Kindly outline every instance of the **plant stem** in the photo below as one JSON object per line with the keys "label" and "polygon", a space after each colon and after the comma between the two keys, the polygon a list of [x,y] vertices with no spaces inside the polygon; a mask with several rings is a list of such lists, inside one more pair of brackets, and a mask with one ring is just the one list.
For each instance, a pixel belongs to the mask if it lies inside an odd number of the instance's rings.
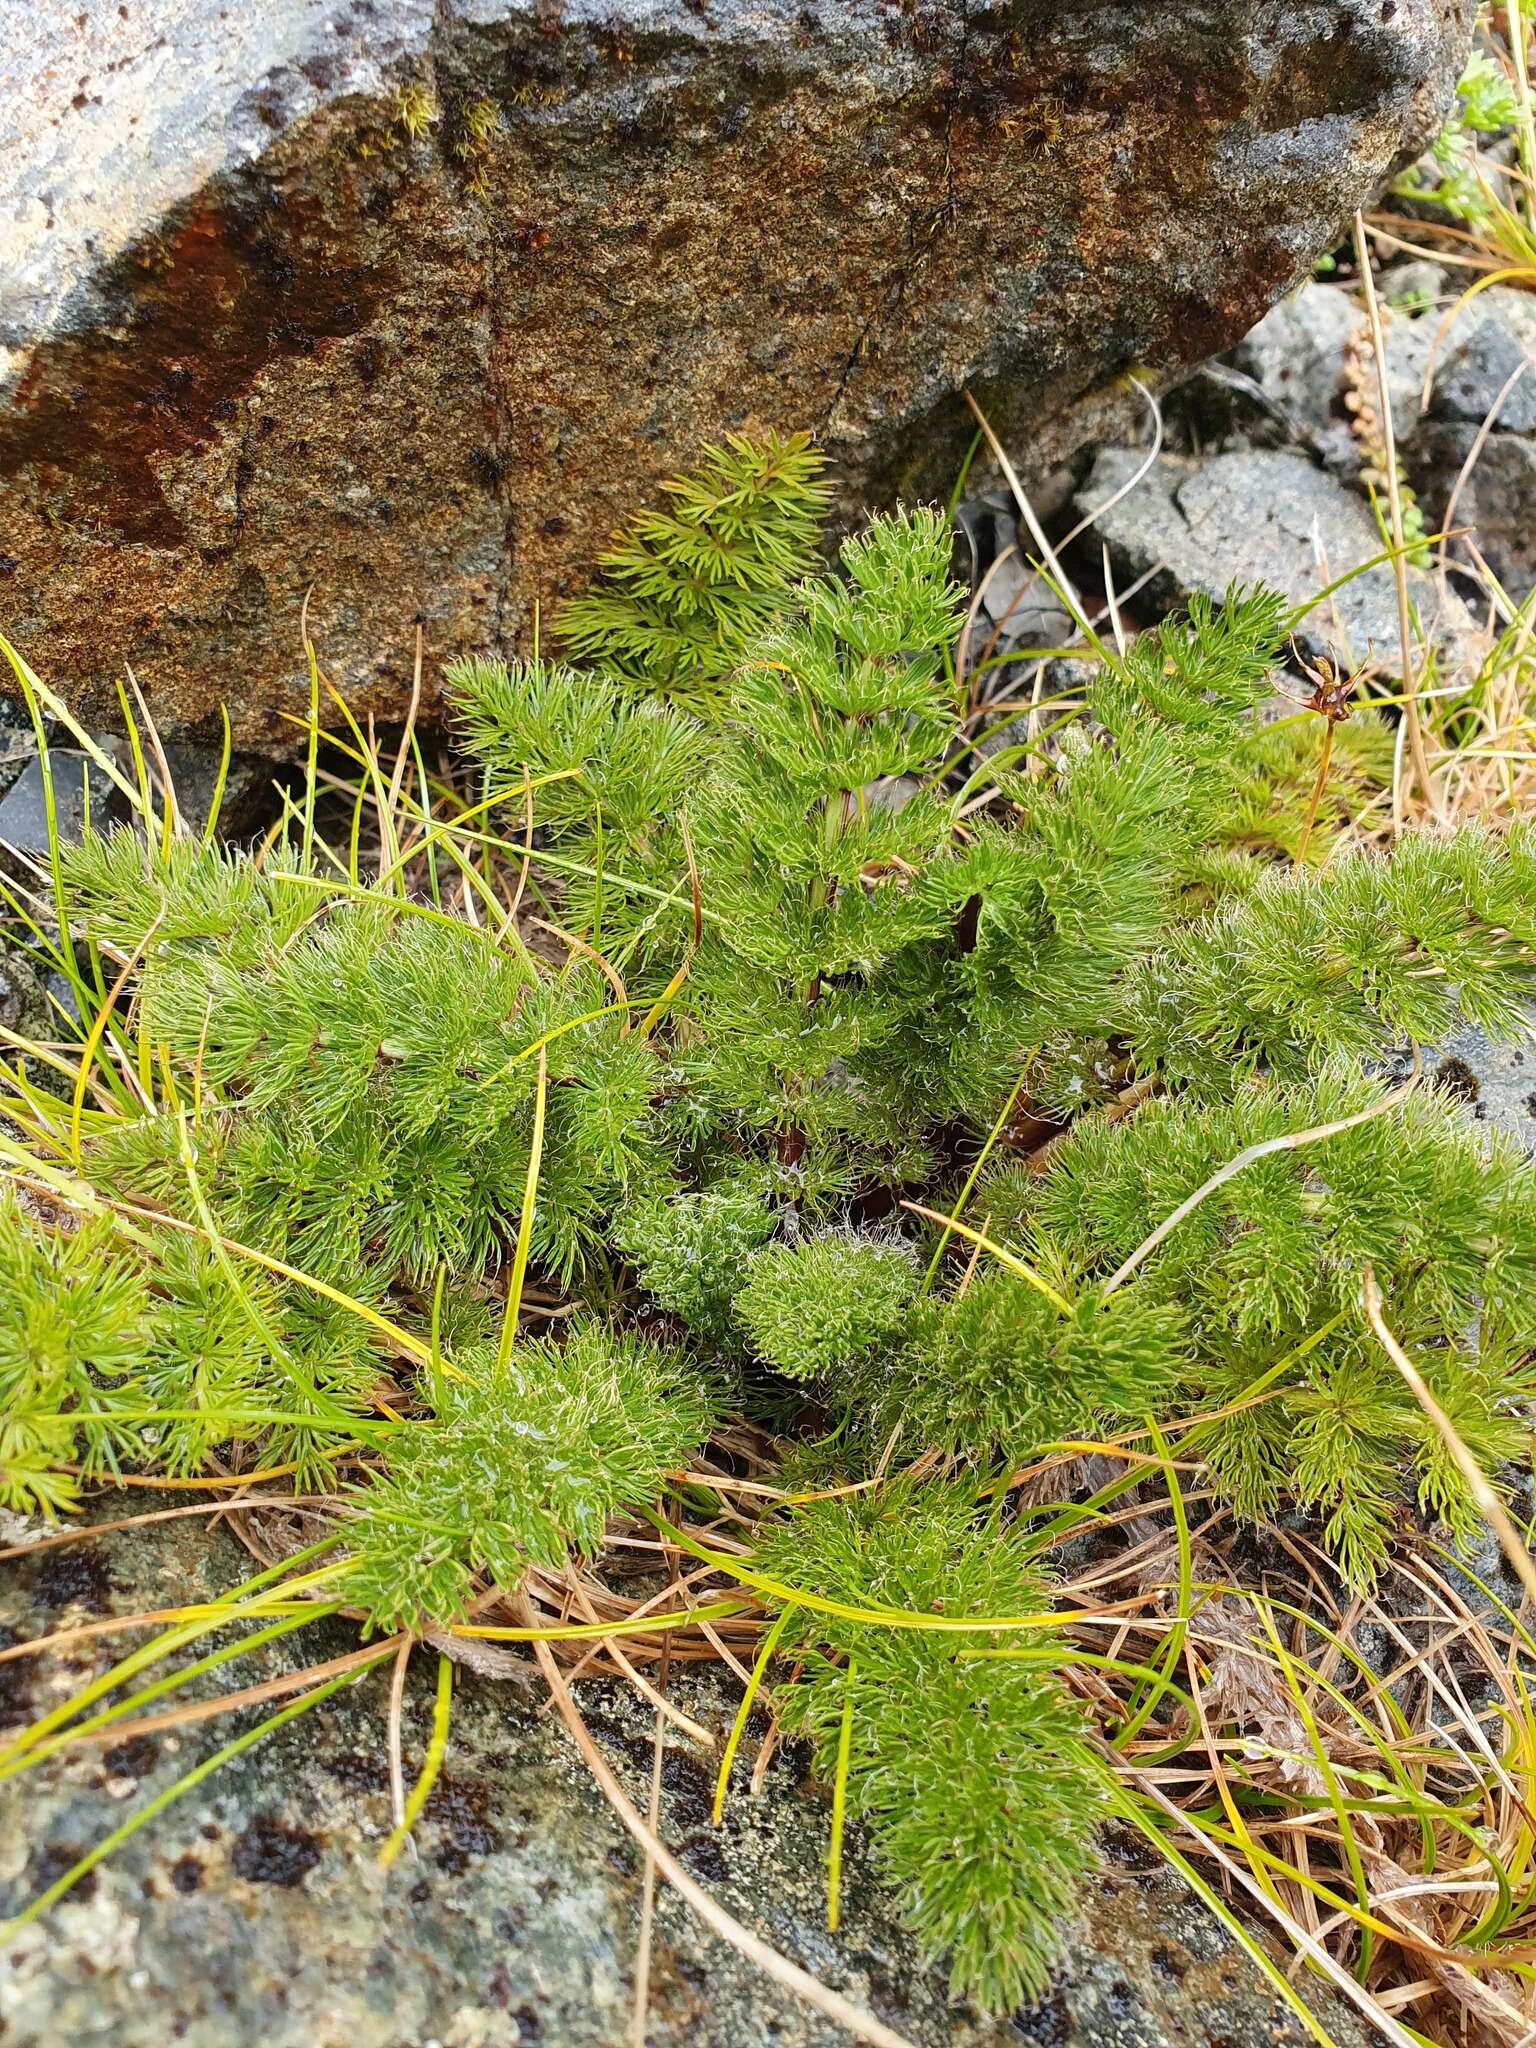
{"label": "plant stem", "polygon": [[1299,868],[1304,865],[1308,848],[1325,786],[1330,763],[1334,731],[1334,721],[1330,719],[1325,722],[1325,731],[1320,762],[1303,831],[1298,844],[1294,865]]}
{"label": "plant stem", "polygon": [[[1376,364],[1391,532],[1403,679],[1403,710],[1414,772],[1426,803],[1434,810],[1435,796],[1424,741],[1420,715],[1404,543],[1401,495],[1393,418],[1388,384],[1385,339],[1362,216],[1356,211],[1353,227],[1357,264],[1371,332]],[[1394,791],[1394,831],[1403,829],[1401,792]]]}

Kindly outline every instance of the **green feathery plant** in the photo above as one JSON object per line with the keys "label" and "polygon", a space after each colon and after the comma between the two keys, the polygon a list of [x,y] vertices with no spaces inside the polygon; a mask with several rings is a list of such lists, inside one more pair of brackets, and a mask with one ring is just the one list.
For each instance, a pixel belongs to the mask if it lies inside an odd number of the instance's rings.
{"label": "green feathery plant", "polygon": [[665,507],[642,511],[617,533],[599,560],[593,588],[564,608],[557,622],[558,637],[569,654],[596,662],[620,680],[704,711],[729,700],[724,685],[754,631],[773,617],[785,590],[813,567],[830,494],[821,481],[822,459],[805,434],[753,438],[737,435],[708,450],[700,470],[669,482]]}
{"label": "green feathery plant", "polygon": [[[861,1619],[831,1619],[794,1607],[779,1648],[802,1667],[796,1683],[782,1694],[785,1725],[812,1738],[828,1779],[847,1783],[847,1809],[870,1827],[881,1867],[927,1955],[949,1958],[954,1988],[985,2006],[1005,2012],[1042,1992],[1090,1868],[1092,1831],[1105,1812],[1105,1787],[1090,1750],[1085,1717],[1059,1680],[1070,1654],[1058,1633],[1037,1634],[1016,1660],[986,1659],[966,1635],[874,1626]],[[801,1509],[761,1546],[760,1565],[806,1592],[851,1608],[1004,1617],[1050,1610],[1052,1586],[1024,1542],[1003,1524],[1001,1496],[984,1497],[973,1480],[947,1484],[899,1482],[849,1502],[821,1501]]]}
{"label": "green feathery plant", "polygon": [[1518,91],[1498,62],[1486,50],[1473,50],[1459,81],[1453,110],[1426,156],[1400,174],[1388,188],[1393,197],[1432,206],[1475,232],[1488,228],[1495,202],[1477,157],[1482,139],[1516,129],[1522,116]]}
{"label": "green feathery plant", "polygon": [[[1336,843],[1390,732],[1365,712],[1330,768],[1319,719],[1266,719],[1293,618],[1273,592],[1234,590],[1118,650],[1084,629],[1092,680],[1068,705],[978,743],[966,732],[949,655],[961,614],[945,520],[920,509],[877,519],[816,574],[817,461],[800,439],[719,449],[604,561],[605,580],[563,619],[565,649],[590,665],[476,660],[450,669],[449,694],[484,793],[456,813],[403,751],[391,788],[354,731],[360,780],[344,855],[318,829],[313,780],[255,854],[178,836],[147,784],[119,783],[140,821],[52,851],[55,904],[10,894],[87,1020],[68,1050],[18,1043],[4,1073],[12,1195],[0,1210],[0,1500],[20,1510],[69,1511],[82,1477],[259,1469],[335,1499],[325,1596],[382,1630],[460,1627],[525,1576],[601,1555],[612,1518],[650,1514],[728,1586],[715,1611],[772,1613],[780,1720],[811,1735],[836,1787],[834,1874],[845,1814],[861,1818],[915,1933],[968,1995],[1004,2011],[1047,1981],[1111,1794],[1101,1736],[1067,1676],[1095,1663],[1060,1615],[1020,1474],[1062,1444],[1161,1439],[1157,1422],[1197,1414],[1183,1452],[1237,1518],[1304,1510],[1352,1585],[1372,1584],[1410,1507],[1464,1536],[1481,1511],[1462,1453],[1493,1475],[1525,1442],[1536,1287],[1536,1192],[1526,1163],[1389,1060],[1466,1016],[1508,1034],[1536,991],[1536,830],[1404,838],[1387,857]],[[691,1467],[712,1433],[748,1425],[825,1498],[762,1512],[744,1550],[677,1529],[711,1494]],[[1379,1340],[1369,1290],[1457,1438],[1453,1449]],[[1154,1701],[1169,1690],[1178,1635],[1155,1669],[1102,1658]],[[16,658],[40,713],[63,711]]]}

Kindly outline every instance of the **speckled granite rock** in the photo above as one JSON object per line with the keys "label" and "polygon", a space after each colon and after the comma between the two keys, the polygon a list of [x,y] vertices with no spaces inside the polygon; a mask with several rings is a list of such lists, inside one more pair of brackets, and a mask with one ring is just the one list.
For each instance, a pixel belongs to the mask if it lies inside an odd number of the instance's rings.
{"label": "speckled granite rock", "polygon": [[[1269,585],[1298,603],[1382,551],[1382,537],[1364,498],[1297,452],[1235,448],[1206,460],[1163,455],[1129,494],[1109,503],[1142,465],[1141,455],[1122,448],[1102,448],[1078,496],[1081,511],[1109,506],[1094,523],[1127,577],[1154,573],[1153,595],[1171,602],[1199,590],[1218,600],[1232,583]],[[1369,651],[1388,670],[1398,658],[1399,636],[1395,589],[1390,569],[1379,565],[1358,575],[1298,626],[1298,642],[1314,650],[1328,648],[1351,665],[1365,662]],[[1440,594],[1430,574],[1410,569],[1410,591],[1422,622],[1444,644],[1474,648],[1477,628],[1455,591]]]}
{"label": "speckled granite rock", "polygon": [[[629,2040],[640,1874],[638,1860],[560,1729],[534,1699],[460,1675],[449,1760],[410,1850],[387,1876],[374,1861],[389,1824],[382,1675],[374,1674],[211,1777],[99,1868],[75,1896],[0,1952],[0,2037],[6,2047],[229,2048],[616,2048]],[[893,1925],[857,1841],[844,1877],[845,1927],[834,1939],[822,1927],[827,1808],[794,1750],[775,1758],[762,1799],[737,1795],[718,1834],[708,1823],[713,1771],[686,1744],[670,1745],[663,1768],[662,1832],[699,1879],[776,1945],[924,2048],[1172,2048],[1302,2048],[1307,2037],[1207,1913],[1136,1844],[1115,1841],[1070,1971],[1039,2005],[999,2025],[954,2008]],[[82,1751],[11,1784],[0,1807],[0,1913],[15,1909],[130,1812],[250,1720],[234,1719]],[[95,1538],[5,1566],[0,1605],[8,1640],[110,1613],[204,1597],[242,1574],[232,1537],[184,1518]],[[651,2048],[839,2048],[847,2037],[780,1993],[698,1925],[665,1886],[658,1895],[649,2033]],[[580,1692],[592,1730],[642,1805],[651,1767],[652,1713],[627,1688],[588,1684]],[[89,1643],[47,1664],[0,1662],[0,1728],[24,1724],[100,1667]],[[724,1728],[735,1708],[730,1690],[711,1676],[678,1681],[675,1695],[709,1726]],[[430,1657],[420,1658],[407,1696],[407,1764],[416,1767],[429,1724]],[[298,1658],[276,1645],[234,1668],[226,1685],[271,1676]],[[309,1658],[335,1655],[356,1641],[340,1624],[320,1624],[305,1640]],[[1319,2005],[1340,2048],[1362,2048],[1351,2017],[1329,1999]],[[99,1519],[162,1505],[155,1495],[98,1503]]]}
{"label": "speckled granite rock", "polygon": [[43,985],[35,967],[23,952],[9,948],[0,936],[0,1027],[23,1036],[37,1037],[46,1035],[49,1012]]}
{"label": "speckled granite rock", "polygon": [[1536,1158],[1536,1023],[1517,1041],[1492,1043],[1478,1027],[1467,1023],[1448,1035],[1429,1060],[1429,1071],[1461,1097],[1474,1117],[1511,1134]]}
{"label": "speckled granite rock", "polygon": [[281,743],[303,696],[297,610],[310,582],[325,660],[363,713],[403,707],[416,619],[434,657],[511,643],[527,631],[532,600],[558,601],[619,518],[707,439],[750,424],[817,428],[847,481],[849,505],[945,487],[971,426],[954,393],[973,383],[1004,429],[1025,422],[1037,457],[1103,428],[1133,364],[1161,380],[1238,338],[1392,167],[1436,130],[1469,39],[1472,0],[1168,0],[835,0],[274,0],[258,9],[205,0],[76,0],[43,10],[0,59],[0,143],[11,191],[0,207],[0,340],[11,393],[0,414],[0,620],[92,717],[116,714],[112,677],[132,659],[166,729],[197,737],[229,696],[242,740]]}
{"label": "speckled granite rock", "polygon": [[1525,293],[1494,287],[1470,302],[1446,333],[1435,370],[1429,410],[1408,453],[1409,470],[1431,519],[1442,522],[1454,490],[1457,523],[1473,530],[1480,551],[1514,602],[1524,602],[1536,585],[1536,549],[1532,536],[1536,497],[1536,313]]}

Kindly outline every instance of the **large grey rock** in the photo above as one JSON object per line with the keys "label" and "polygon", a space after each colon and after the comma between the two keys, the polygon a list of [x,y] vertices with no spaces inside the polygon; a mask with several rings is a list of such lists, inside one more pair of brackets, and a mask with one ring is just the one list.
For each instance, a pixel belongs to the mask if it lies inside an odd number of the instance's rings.
{"label": "large grey rock", "polygon": [[[1364,500],[1298,453],[1239,449],[1204,461],[1162,456],[1134,491],[1096,519],[1097,529],[1129,574],[1159,571],[1155,584],[1167,598],[1183,598],[1197,590],[1219,598],[1231,583],[1267,584],[1299,603],[1382,551],[1382,537]],[[1298,627],[1298,641],[1314,649],[1327,648],[1352,665],[1363,663],[1370,652],[1388,671],[1400,664],[1396,587],[1389,567],[1382,564],[1352,578]],[[1429,575],[1410,570],[1412,596],[1422,622],[1444,642],[1471,641],[1473,622],[1453,592],[1441,597]],[[1101,449],[1080,494],[1084,510],[1106,504],[1142,463],[1141,456],[1123,449]]]}
{"label": "large grey rock", "polygon": [[[375,1862],[389,1825],[383,1676],[368,1678],[213,1775],[133,1838],[47,1919],[14,1936],[0,1962],[0,2023],[6,2048],[164,2048],[519,2048],[620,2048],[630,2037],[640,1864],[560,1729],[529,1696],[458,1675],[448,1761],[408,1852],[388,1875]],[[778,1947],[924,2048],[1164,2048],[1303,2048],[1309,2037],[1207,1910],[1131,1840],[1112,1840],[1104,1880],[1088,1892],[1068,1971],[1040,2004],[1000,2025],[955,2008],[894,1926],[859,1839],[850,1839],[841,1934],[824,1930],[827,1805],[797,1750],[780,1750],[759,1800],[739,1789],[719,1833],[708,1822],[713,1768],[684,1743],[670,1742],[664,1760],[661,1831],[703,1884]],[[257,1717],[252,1709],[224,1721],[69,1752],[8,1786],[0,1812],[0,1913],[12,1911],[134,1810]],[[251,1568],[231,1537],[202,1519],[150,1523],[6,1566],[0,1618],[22,1637],[119,1612],[211,1597]],[[698,1924],[665,1886],[658,1895],[647,2039],[652,2048],[843,2048],[848,2037],[787,1997]],[[82,1638],[51,1659],[0,1663],[0,1728],[20,1726],[62,1699],[124,1647],[119,1638]],[[589,1726],[640,1805],[649,1793],[653,1713],[629,1688],[587,1683],[578,1689]],[[352,1647],[356,1636],[332,1622],[225,1669],[225,1686],[254,1682]],[[716,1731],[729,1726],[735,1695],[713,1678],[672,1674],[673,1696]],[[407,1769],[418,1769],[431,1718],[432,1656],[417,1654],[404,1722]],[[1307,1986],[1339,2048],[1363,2048],[1362,2032],[1336,1999]],[[103,1518],[163,1504],[139,1493],[98,1505]]]}
{"label": "large grey rock", "polygon": [[257,9],[209,0],[73,0],[37,12],[0,58],[1,314],[11,390],[0,424],[0,621],[93,718],[115,713],[114,674],[131,658],[167,731],[200,737],[219,698],[232,698],[241,740],[287,743],[306,696],[297,615],[307,586],[326,665],[362,714],[403,708],[418,618],[432,658],[527,640],[534,599],[555,607],[614,524],[713,436],[753,424],[817,429],[846,477],[848,506],[946,488],[971,427],[954,394],[971,384],[1006,432],[1025,422],[1041,462],[1138,402],[1123,381],[1133,365],[1160,382],[1238,338],[1401,158],[1436,130],[1469,41],[1472,0],[1173,0],[1161,7],[1102,0],[273,0]]}

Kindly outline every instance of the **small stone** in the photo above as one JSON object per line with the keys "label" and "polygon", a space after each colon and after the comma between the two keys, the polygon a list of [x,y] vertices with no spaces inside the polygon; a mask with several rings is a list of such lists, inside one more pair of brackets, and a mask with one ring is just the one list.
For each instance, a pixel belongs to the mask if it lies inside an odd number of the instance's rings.
{"label": "small stone", "polygon": [[[49,840],[45,779],[40,761],[35,756],[27,761],[18,778],[0,801],[0,843],[34,857],[47,852]],[[49,755],[57,831],[62,842],[74,843],[81,837],[86,811],[86,777],[89,772],[93,806],[99,810],[107,780],[83,754],[54,751]]]}
{"label": "small stone", "polygon": [[[1536,433],[1536,310],[1525,293],[1494,286],[1469,303],[1458,317],[1435,367],[1430,409],[1439,420],[1463,422],[1480,427],[1496,405],[1495,427],[1503,433]],[[1518,378],[1506,392],[1505,386],[1518,370]]]}
{"label": "small stone", "polygon": [[1069,615],[1028,559],[1035,550],[1027,539],[1021,548],[1016,538],[1010,537],[1011,554],[1004,552],[987,576],[981,615],[972,634],[972,657],[978,656],[995,630],[998,653],[1021,647],[1048,647],[1065,645],[1073,636],[1074,628]]}
{"label": "small stone", "polygon": [[[1382,537],[1360,496],[1294,452],[1238,450],[1205,461],[1163,456],[1133,492],[1097,518],[1096,527],[1127,571],[1138,576],[1155,569],[1165,596],[1182,599],[1199,590],[1218,600],[1232,583],[1269,585],[1299,603],[1382,551]],[[1395,586],[1390,567],[1381,564],[1351,579],[1298,627],[1298,642],[1313,652],[1329,650],[1353,667],[1374,656],[1388,672],[1401,668]],[[1474,623],[1454,593],[1442,600],[1428,575],[1410,569],[1411,593],[1422,617],[1447,646],[1474,644]],[[1105,501],[1135,472],[1143,458],[1129,450],[1101,449],[1080,497],[1085,509]]]}
{"label": "small stone", "polygon": [[1267,396],[1293,421],[1306,428],[1319,428],[1332,412],[1338,399],[1345,346],[1360,320],[1350,295],[1338,287],[1311,282],[1273,307],[1234,350],[1236,365],[1255,378]]}
{"label": "small stone", "polygon": [[1379,288],[1383,300],[1394,313],[1411,317],[1419,316],[1437,306],[1447,291],[1447,274],[1443,266],[1422,257],[1395,265],[1380,279]]}

